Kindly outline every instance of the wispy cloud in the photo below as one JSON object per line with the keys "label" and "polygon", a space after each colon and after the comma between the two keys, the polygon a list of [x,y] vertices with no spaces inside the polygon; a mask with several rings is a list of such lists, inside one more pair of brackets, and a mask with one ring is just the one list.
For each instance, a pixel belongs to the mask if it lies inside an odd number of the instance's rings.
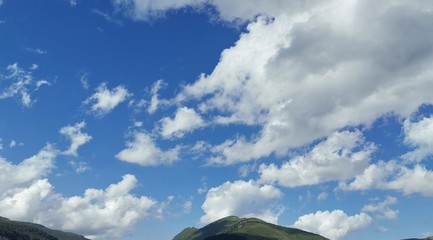
{"label": "wispy cloud", "polygon": [[47,54],[47,51],[43,50],[39,48],[33,48],[27,47],[23,47],[23,49],[29,52],[42,55]]}
{"label": "wispy cloud", "polygon": [[5,75],[0,75],[1,83],[7,83],[4,87],[0,84],[0,100],[3,99],[15,97],[19,97],[21,104],[26,107],[30,107],[36,101],[32,99],[32,94],[39,89],[42,85],[50,85],[51,83],[46,80],[41,80],[35,81],[33,75],[33,71],[39,67],[35,64],[34,64],[27,70],[18,66],[18,62],[10,65],[6,68],[9,74]]}
{"label": "wispy cloud", "polygon": [[120,26],[121,25],[124,23],[120,20],[115,18],[111,15],[107,13],[97,9],[93,9],[95,10],[92,10],[92,12],[102,17],[107,21],[110,23],[113,23]]}

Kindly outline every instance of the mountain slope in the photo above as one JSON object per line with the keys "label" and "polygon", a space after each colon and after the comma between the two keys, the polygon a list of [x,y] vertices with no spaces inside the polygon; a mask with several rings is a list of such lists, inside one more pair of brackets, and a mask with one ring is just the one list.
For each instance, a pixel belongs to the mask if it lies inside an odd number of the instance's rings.
{"label": "mountain slope", "polygon": [[256,218],[239,218],[235,216],[231,216],[216,221],[200,229],[188,228],[184,230],[173,238],[173,240],[218,240],[222,239],[239,240],[289,240],[293,239],[300,240],[324,240],[328,239],[318,235],[297,229],[284,227],[265,222]]}
{"label": "mountain slope", "polygon": [[72,233],[55,230],[50,229],[38,224],[30,223],[26,222],[12,221],[6,218],[0,217],[0,240],[13,240],[17,239],[24,240],[82,240],[89,240],[82,236]]}

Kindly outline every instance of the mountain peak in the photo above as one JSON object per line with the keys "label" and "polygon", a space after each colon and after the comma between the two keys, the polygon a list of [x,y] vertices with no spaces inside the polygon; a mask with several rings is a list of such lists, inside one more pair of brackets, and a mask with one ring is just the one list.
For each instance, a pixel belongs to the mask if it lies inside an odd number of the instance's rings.
{"label": "mountain peak", "polygon": [[222,236],[227,239],[246,240],[254,240],[287,239],[287,240],[294,239],[303,240],[301,239],[310,240],[323,240],[327,239],[319,235],[292,228],[287,228],[269,223],[257,218],[240,218],[236,216],[229,216],[213,222],[199,229],[189,228],[185,229],[173,238],[173,240],[212,240],[221,239]]}

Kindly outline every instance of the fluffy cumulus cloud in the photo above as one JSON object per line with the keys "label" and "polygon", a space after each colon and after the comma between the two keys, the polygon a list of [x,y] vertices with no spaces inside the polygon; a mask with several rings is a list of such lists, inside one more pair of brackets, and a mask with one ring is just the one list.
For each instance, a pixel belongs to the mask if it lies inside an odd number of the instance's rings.
{"label": "fluffy cumulus cloud", "polygon": [[154,141],[148,134],[141,132],[135,132],[133,138],[133,140],[126,143],[126,148],[119,152],[115,157],[122,161],[138,164],[144,166],[170,165],[179,159],[179,148],[177,147],[170,149],[165,151],[159,148]]}
{"label": "fluffy cumulus cloud", "polygon": [[103,84],[99,85],[94,94],[84,101],[84,104],[89,105],[90,103],[90,110],[98,116],[103,116],[109,113],[117,106],[131,96],[131,95],[128,91],[124,86],[120,85],[110,90],[108,88],[106,83],[101,83]]}
{"label": "fluffy cumulus cloud", "polygon": [[137,197],[130,193],[137,184],[137,179],[131,175],[124,175],[122,181],[111,185],[105,189],[87,189],[82,196],[76,196],[65,198],[54,192],[52,186],[47,179],[39,179],[27,187],[15,188],[3,195],[0,200],[0,214],[9,218],[21,220],[37,222],[51,227],[79,233],[95,239],[105,239],[108,237],[119,237],[128,229],[140,219],[147,217],[152,214],[156,201],[144,196]]}
{"label": "fluffy cumulus cloud", "polygon": [[293,227],[316,233],[331,239],[337,240],[342,238],[352,231],[358,230],[366,227],[371,224],[372,218],[368,214],[364,213],[357,214],[352,216],[348,216],[344,211],[340,210],[336,210],[332,211],[319,211],[299,217],[297,221],[293,225]]}
{"label": "fluffy cumulus cloud", "polygon": [[3,184],[0,184],[0,193],[4,193],[0,196],[4,196],[4,194],[8,194],[10,189],[14,189],[33,182],[36,179],[42,178],[48,174],[54,167],[54,160],[58,153],[59,152],[50,145],[48,145],[42,149],[35,155],[31,157],[24,160],[18,164],[13,164],[5,159],[0,157],[0,182]]}
{"label": "fluffy cumulus cloud", "polygon": [[368,167],[371,155],[375,148],[373,144],[365,143],[361,132],[357,131],[352,132],[346,131],[341,132],[336,132],[326,139],[318,144],[309,152],[303,156],[296,157],[279,167],[274,164],[267,165],[263,164],[259,167],[260,181],[268,183],[277,183],[283,186],[290,187],[318,184],[326,181],[351,179],[362,173],[364,169]]}
{"label": "fluffy cumulus cloud", "polygon": [[198,113],[193,109],[185,107],[180,107],[173,118],[166,117],[161,120],[161,134],[164,138],[177,137],[182,137],[186,133],[190,132],[205,125],[204,121]]}
{"label": "fluffy cumulus cloud", "polygon": [[352,181],[347,182],[340,182],[338,189],[349,191],[360,190],[362,191],[374,189],[391,190],[395,190],[401,192],[406,195],[417,193],[426,196],[433,196],[433,190],[431,187],[431,183],[433,180],[433,172],[422,165],[418,164],[411,166],[404,165],[394,160],[386,162],[382,161],[370,165],[359,175],[355,177]]}
{"label": "fluffy cumulus cloud", "polygon": [[108,186],[105,190],[99,189],[87,189],[83,195],[59,199],[60,203],[57,208],[47,216],[42,216],[44,222],[49,222],[49,225],[58,226],[62,229],[78,232],[94,239],[104,239],[110,236],[118,236],[134,224],[139,220],[150,215],[152,208],[157,202],[145,196],[137,197],[130,193],[137,184],[137,179],[132,175],[125,175],[120,182]]}
{"label": "fluffy cumulus cloud", "polygon": [[[335,1],[301,3],[296,13],[274,13],[273,18],[259,17],[248,24],[247,30],[233,46],[223,51],[219,62],[210,75],[202,74],[197,81],[186,86],[175,99],[180,102],[188,101],[196,102],[203,114],[210,113],[220,113],[212,120],[222,124],[236,123],[261,126],[261,130],[250,138],[240,136],[223,143],[215,149],[217,157],[231,163],[256,159],[268,156],[273,153],[284,154],[288,149],[301,146],[346,126],[368,125],[378,118],[390,112],[403,116],[408,116],[422,104],[433,102],[433,97],[428,90],[433,87],[431,66],[433,59],[433,49],[429,41],[433,36],[429,28],[433,13],[425,2],[382,1],[379,5],[364,1]],[[286,5],[279,1],[271,1],[272,6]],[[260,14],[262,9],[257,8],[255,13]],[[415,39],[409,36],[421,36]]]}
{"label": "fluffy cumulus cloud", "polygon": [[42,85],[51,85],[47,80],[39,80],[35,81],[33,73],[38,67],[35,63],[27,69],[27,70],[19,66],[18,63],[13,63],[15,64],[8,65],[6,69],[8,72],[8,74],[4,75],[0,73],[0,100],[10,98],[18,98],[20,103],[25,107],[31,107],[36,100],[32,100],[32,94],[39,89]]}
{"label": "fluffy cumulus cloud", "polygon": [[86,123],[83,121],[79,123],[77,123],[74,125],[69,125],[62,128],[61,128],[59,132],[67,137],[71,140],[71,144],[69,148],[63,152],[63,154],[77,156],[77,151],[80,146],[88,142],[92,139],[92,137],[86,133],[81,132],[81,129],[85,127]]}
{"label": "fluffy cumulus cloud", "polygon": [[273,186],[269,185],[259,185],[251,180],[247,182],[243,181],[227,182],[218,187],[212,188],[207,193],[206,198],[202,206],[202,208],[205,213],[199,220],[203,223],[208,223],[227,216],[234,215],[245,217],[257,217],[269,222],[276,223],[283,210],[278,204],[279,201],[282,197],[282,192]]}
{"label": "fluffy cumulus cloud", "polygon": [[433,117],[425,118],[417,122],[411,122],[409,119],[404,122],[405,143],[415,148],[416,149],[404,155],[403,154],[403,158],[414,161],[420,161],[429,156],[433,155]]}

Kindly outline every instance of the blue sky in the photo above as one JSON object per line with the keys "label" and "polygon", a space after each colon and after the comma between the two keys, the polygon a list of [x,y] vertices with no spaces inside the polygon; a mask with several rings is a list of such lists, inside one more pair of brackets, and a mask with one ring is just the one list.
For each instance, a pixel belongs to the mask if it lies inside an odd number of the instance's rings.
{"label": "blue sky", "polygon": [[332,239],[396,239],[433,235],[432,223],[433,171],[433,71],[433,9],[426,1],[294,1],[276,0],[266,1],[190,0],[174,1],[138,0],[60,0],[44,1],[0,0],[0,215],[11,219],[37,222],[50,227],[75,232],[96,239],[170,239],[187,226],[199,227],[225,216],[258,217],[270,222],[315,232]]}

